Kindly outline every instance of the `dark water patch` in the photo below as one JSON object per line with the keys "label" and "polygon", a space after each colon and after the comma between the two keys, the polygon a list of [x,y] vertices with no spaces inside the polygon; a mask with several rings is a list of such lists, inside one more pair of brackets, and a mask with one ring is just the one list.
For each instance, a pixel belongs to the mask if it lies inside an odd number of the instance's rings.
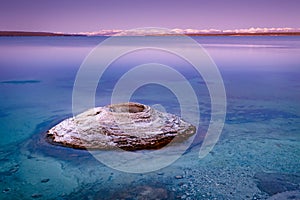
{"label": "dark water patch", "polygon": [[199,150],[204,139],[206,135],[207,131],[207,127],[198,127],[196,135],[195,134],[194,139],[192,143],[191,144],[184,153],[185,154],[187,154],[193,151]]}
{"label": "dark water patch", "polygon": [[235,109],[229,108],[227,113],[226,116],[226,123],[231,124],[247,123],[252,122],[260,122],[278,118],[288,119],[289,118],[300,118],[300,116],[289,112],[281,111],[270,109]]}
{"label": "dark water patch", "polygon": [[166,186],[161,183],[152,183],[148,184],[144,183],[133,183],[129,185],[115,185],[111,186],[105,185],[101,183],[95,183],[83,185],[76,191],[68,195],[63,197],[63,199],[73,200],[78,199],[99,199],[104,200],[117,199],[136,200],[134,199],[143,200],[154,200],[159,199],[164,200],[175,199],[175,195],[174,192],[170,191]]}
{"label": "dark water patch", "polygon": [[0,83],[5,84],[32,84],[39,83],[42,81],[38,80],[11,80],[7,81],[1,81]]}
{"label": "dark water patch", "polygon": [[256,179],[257,185],[257,186],[261,191],[265,192],[270,195],[275,195],[275,194],[284,192],[289,191],[300,190],[300,174],[292,174],[274,173],[270,173],[260,172],[255,174],[254,178]]}
{"label": "dark water patch", "polygon": [[6,112],[2,110],[0,110],[0,118],[3,118],[9,116],[9,113]]}
{"label": "dark water patch", "polygon": [[47,138],[46,134],[48,130],[62,121],[67,118],[71,117],[71,115],[64,115],[60,116],[56,116],[52,117],[48,120],[38,124],[35,130],[35,134],[28,140],[26,145],[28,150],[32,155],[27,155],[33,158],[35,153],[42,154],[48,156],[64,161],[70,162],[71,164],[78,165],[83,163],[98,164],[100,163],[87,151],[83,150],[70,148],[51,144]]}
{"label": "dark water patch", "polygon": [[60,109],[52,111],[52,113],[56,113],[65,112],[67,111],[64,109]]}

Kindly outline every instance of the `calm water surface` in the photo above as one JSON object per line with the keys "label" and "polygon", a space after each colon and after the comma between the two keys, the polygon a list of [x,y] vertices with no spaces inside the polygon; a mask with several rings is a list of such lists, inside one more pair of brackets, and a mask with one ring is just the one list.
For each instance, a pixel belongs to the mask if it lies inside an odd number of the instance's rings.
{"label": "calm water surface", "polygon": [[[77,71],[85,58],[94,47],[107,38],[103,37],[0,37],[0,195],[0,199],[146,199],[148,192],[154,198],[167,199],[264,199],[281,194],[286,198],[293,195],[294,199],[300,194],[300,61],[300,37],[194,37],[204,48],[218,67],[224,82],[227,98],[227,111],[225,124],[220,139],[211,153],[203,159],[198,158],[199,149],[210,119],[210,97],[205,83],[189,63],[176,56],[163,51],[147,50],[132,52],[114,61],[103,75],[96,93],[96,106],[103,106],[109,104],[113,88],[120,77],[133,66],[151,62],[161,63],[171,66],[186,77],[194,89],[199,101],[201,126],[193,144],[181,158],[171,165],[158,171],[144,174],[132,174],[118,171],[101,164],[87,152],[50,145],[44,141],[43,132],[67,117],[72,116],[72,91]],[[156,84],[148,84],[135,91],[131,100],[151,105],[159,105],[169,112],[180,115],[178,100],[170,90]],[[181,48],[190,48],[182,43],[165,44]],[[172,77],[164,77],[173,82]],[[161,41],[154,37],[153,42]]]}

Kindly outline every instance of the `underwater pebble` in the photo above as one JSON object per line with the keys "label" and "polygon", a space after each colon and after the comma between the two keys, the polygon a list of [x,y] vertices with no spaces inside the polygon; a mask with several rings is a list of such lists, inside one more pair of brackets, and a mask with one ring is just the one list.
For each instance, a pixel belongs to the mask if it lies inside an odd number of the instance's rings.
{"label": "underwater pebble", "polygon": [[12,167],[9,171],[9,175],[13,175],[12,174],[17,172],[19,169],[19,165],[16,165]]}
{"label": "underwater pebble", "polygon": [[42,179],[41,182],[42,183],[46,183],[51,179],[47,178],[46,179]]}
{"label": "underwater pebble", "polygon": [[32,194],[31,197],[34,198],[39,198],[43,196],[42,194],[36,193],[34,194]]}
{"label": "underwater pebble", "polygon": [[27,155],[27,159],[31,159],[36,157],[30,156],[32,155]]}
{"label": "underwater pebble", "polygon": [[181,182],[180,182],[176,185],[181,186],[185,183]]}
{"label": "underwater pebble", "polygon": [[1,192],[6,193],[10,191],[10,188],[6,188]]}
{"label": "underwater pebble", "polygon": [[188,187],[188,185],[187,184],[183,184],[182,187],[182,188],[187,189]]}

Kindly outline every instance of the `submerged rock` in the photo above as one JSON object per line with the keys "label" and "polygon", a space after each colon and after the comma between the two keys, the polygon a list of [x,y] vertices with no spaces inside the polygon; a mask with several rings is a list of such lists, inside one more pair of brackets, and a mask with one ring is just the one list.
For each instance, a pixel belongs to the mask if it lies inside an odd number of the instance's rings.
{"label": "submerged rock", "polygon": [[296,191],[290,191],[279,193],[276,194],[267,199],[268,200],[299,200],[300,198],[300,190]]}
{"label": "submerged rock", "polygon": [[102,107],[98,107],[90,109],[74,117],[66,119],[52,128],[46,133],[52,143],[74,148],[87,149],[109,149],[117,147],[126,150],[155,149],[163,147],[167,144],[176,136],[176,141],[180,141],[187,138],[195,133],[196,129],[194,126],[184,121],[175,115],[158,111],[146,105],[131,102],[129,103],[115,104]]}
{"label": "submerged rock", "polygon": [[113,197],[113,199],[129,199],[148,200],[161,200],[174,199],[171,195],[169,191],[164,188],[155,187],[149,186],[140,186],[132,188],[116,193]]}
{"label": "submerged rock", "polygon": [[[123,184],[116,187],[115,185],[108,185],[104,186],[103,183],[96,182],[85,185],[82,185],[76,190],[69,194],[64,196],[63,199],[74,200],[83,199],[116,200],[166,200],[175,199],[174,192],[169,190],[167,186],[157,182],[152,182],[148,184],[137,185],[133,183],[123,185]],[[144,178],[139,181],[145,182]]]}
{"label": "submerged rock", "polygon": [[[269,194],[270,195],[274,195],[278,193],[282,193],[288,191],[295,191],[300,190],[300,178],[299,174],[290,174],[278,173],[274,173],[258,172],[260,173],[256,173],[254,177],[257,181],[257,186],[260,190],[265,192]],[[284,193],[287,194],[289,193]]]}

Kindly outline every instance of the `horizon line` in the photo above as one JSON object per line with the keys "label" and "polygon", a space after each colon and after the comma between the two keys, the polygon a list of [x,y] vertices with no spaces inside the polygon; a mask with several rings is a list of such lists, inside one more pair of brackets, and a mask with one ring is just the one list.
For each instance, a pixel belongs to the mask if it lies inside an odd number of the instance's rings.
{"label": "horizon line", "polygon": [[252,28],[236,29],[227,29],[223,30],[219,29],[194,29],[190,28],[186,29],[175,28],[171,29],[161,29],[155,28],[151,29],[133,29],[129,30],[119,29],[103,29],[98,31],[80,32],[73,33],[61,32],[37,31],[0,31],[0,36],[28,36],[32,35],[41,36],[62,36],[66,35],[79,36],[169,36],[189,35],[194,36],[201,35],[205,36],[206,35],[250,35],[270,35],[268,34],[277,35],[292,34],[300,35],[300,28],[291,28],[287,27],[279,28],[270,28],[250,27]]}

